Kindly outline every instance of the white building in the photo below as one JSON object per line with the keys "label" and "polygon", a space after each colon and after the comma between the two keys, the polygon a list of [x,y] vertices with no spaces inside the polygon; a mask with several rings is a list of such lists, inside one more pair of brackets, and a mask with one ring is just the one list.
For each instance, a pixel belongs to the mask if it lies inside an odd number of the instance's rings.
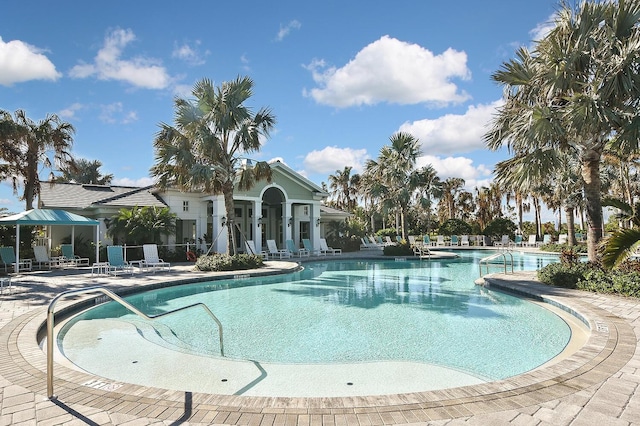
{"label": "white building", "polygon": [[[212,241],[214,252],[227,252],[227,216],[222,195],[214,195],[197,192],[183,192],[172,189],[161,191],[154,187],[129,187],[57,183],[53,185],[42,183],[38,208],[63,209],[86,217],[100,220],[100,238],[102,246],[113,243],[107,236],[105,222],[122,208],[150,206],[167,207],[178,216],[176,235],[168,240],[167,245],[195,244],[205,252],[208,248],[204,242]],[[275,162],[271,164],[272,182],[260,181],[250,191],[241,191],[236,188],[234,192],[235,208],[235,242],[239,252],[243,252],[245,239],[254,240],[257,251],[266,246],[266,239],[274,239],[281,248],[287,239],[292,239],[298,246],[303,238],[310,239],[314,247],[319,247],[319,240],[324,233],[324,226],[331,220],[344,220],[349,214],[321,206],[328,193],[281,162]],[[58,245],[60,240],[70,235],[70,231],[64,227],[55,227],[48,230],[52,246]],[[94,240],[89,234],[86,238]]]}

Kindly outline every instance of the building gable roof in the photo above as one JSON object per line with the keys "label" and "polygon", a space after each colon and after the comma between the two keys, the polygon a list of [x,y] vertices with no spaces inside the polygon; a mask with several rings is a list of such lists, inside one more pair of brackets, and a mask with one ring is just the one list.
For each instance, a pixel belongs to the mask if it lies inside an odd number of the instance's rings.
{"label": "building gable roof", "polygon": [[33,209],[2,218],[0,218],[0,224],[5,225],[90,225],[95,226],[99,224],[99,221],[87,218],[67,211],[54,209]]}
{"label": "building gable roof", "polygon": [[53,184],[43,183],[41,187],[39,206],[43,208],[56,208],[79,209],[97,208],[101,206],[120,207],[146,206],[167,207],[164,202],[152,192],[152,187],[132,187],[67,183],[57,183]]}

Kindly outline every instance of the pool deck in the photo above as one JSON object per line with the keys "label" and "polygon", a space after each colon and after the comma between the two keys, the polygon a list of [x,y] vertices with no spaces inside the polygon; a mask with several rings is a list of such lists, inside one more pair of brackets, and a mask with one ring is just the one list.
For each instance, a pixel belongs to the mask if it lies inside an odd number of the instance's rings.
{"label": "pool deck", "polygon": [[[640,331],[640,300],[546,287],[535,282],[535,272],[521,272],[511,275],[493,275],[487,279],[489,287],[501,287],[559,304],[587,319],[592,331],[587,343],[576,353],[554,364],[505,380],[467,387],[393,395],[315,398],[258,397],[189,393],[111,382],[55,364],[55,389],[58,400],[48,400],[46,386],[46,356],[36,343],[35,333],[45,320],[48,303],[61,291],[100,286],[119,292],[134,286],[158,285],[167,280],[197,280],[222,274],[195,272],[190,264],[173,266],[171,272],[145,273],[116,277],[92,276],[90,269],[25,273],[13,277],[13,292],[0,294],[0,425],[107,425],[202,425],[221,424],[270,425],[371,425],[394,424],[473,425],[625,425],[640,424],[640,353],[637,348]],[[263,272],[270,273],[298,268],[295,262],[270,262]],[[354,254],[347,253],[334,258],[379,257],[380,251],[362,251]],[[60,307],[71,302],[61,301]]]}

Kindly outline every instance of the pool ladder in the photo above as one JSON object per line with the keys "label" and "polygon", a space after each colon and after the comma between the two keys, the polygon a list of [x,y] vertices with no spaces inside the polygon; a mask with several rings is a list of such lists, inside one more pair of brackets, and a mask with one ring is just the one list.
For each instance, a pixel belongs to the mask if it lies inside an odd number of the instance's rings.
{"label": "pool ladder", "polygon": [[205,311],[217,324],[219,333],[220,351],[221,356],[224,356],[223,331],[222,324],[206,305],[202,303],[196,303],[156,315],[147,315],[135,307],[113,292],[102,287],[92,287],[84,289],[66,291],[56,296],[50,303],[47,310],[47,394],[49,399],[56,399],[53,389],[53,350],[55,318],[55,306],[58,301],[69,296],[83,294],[100,292],[105,295],[104,299],[109,298],[118,303],[137,315],[147,320],[152,321],[195,307],[202,307]]}
{"label": "pool ladder", "polygon": [[[483,276],[482,271],[482,267],[484,263],[487,275],[489,272],[489,266],[491,265],[491,261],[502,257],[502,265],[504,268],[504,273],[507,274],[508,272],[508,267],[509,265],[512,273],[514,273],[514,261],[511,249],[507,248],[491,255],[483,258],[479,262],[479,273],[481,278]],[[506,258],[508,254],[509,258]]]}

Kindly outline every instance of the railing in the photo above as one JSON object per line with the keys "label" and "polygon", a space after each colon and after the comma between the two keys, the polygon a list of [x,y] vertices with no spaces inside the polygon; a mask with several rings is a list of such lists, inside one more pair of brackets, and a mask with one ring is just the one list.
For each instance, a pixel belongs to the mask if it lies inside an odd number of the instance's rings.
{"label": "railing", "polygon": [[511,273],[515,272],[514,271],[514,263],[513,256],[509,248],[505,250],[499,252],[483,258],[479,262],[479,273],[481,278],[483,276],[482,271],[482,265],[484,264],[486,267],[486,273],[489,274],[489,268],[491,261],[502,257],[504,270],[504,273],[507,274],[508,272],[507,268],[508,264],[507,259],[507,255],[511,258],[509,263],[511,267]]}
{"label": "railing", "polygon": [[104,294],[127,309],[139,316],[147,320],[153,321],[160,318],[198,306],[202,307],[205,311],[217,324],[219,333],[220,350],[221,356],[224,356],[223,333],[222,324],[206,305],[202,303],[196,303],[167,312],[151,316],[144,313],[111,291],[101,287],[91,287],[86,289],[66,291],[56,296],[50,303],[47,312],[47,393],[49,399],[56,399],[53,390],[53,350],[54,346],[55,306],[60,299],[73,295],[92,293],[99,292]]}

